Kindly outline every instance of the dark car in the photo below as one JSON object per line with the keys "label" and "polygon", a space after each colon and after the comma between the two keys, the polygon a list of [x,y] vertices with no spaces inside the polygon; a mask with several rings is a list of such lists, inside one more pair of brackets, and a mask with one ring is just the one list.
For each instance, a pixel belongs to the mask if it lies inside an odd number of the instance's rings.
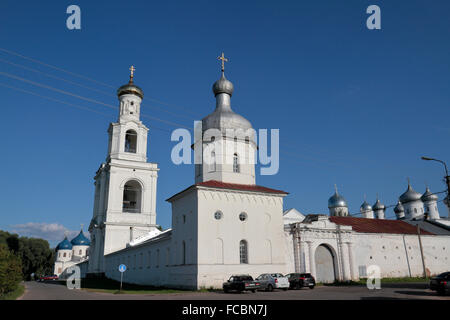
{"label": "dark car", "polygon": [[315,286],[315,280],[313,276],[309,273],[293,273],[285,275],[289,281],[289,288],[292,289],[300,289],[303,287],[308,287],[312,290]]}
{"label": "dark car", "polygon": [[258,281],[254,281],[252,277],[249,275],[232,275],[227,282],[223,283],[223,289],[225,293],[232,291],[242,292],[243,291],[250,291],[254,292],[259,289],[260,289],[260,284]]}
{"label": "dark car", "polygon": [[434,277],[432,277],[430,281],[430,289],[435,291],[439,294],[444,295],[445,293],[450,291],[450,272],[446,272]]}

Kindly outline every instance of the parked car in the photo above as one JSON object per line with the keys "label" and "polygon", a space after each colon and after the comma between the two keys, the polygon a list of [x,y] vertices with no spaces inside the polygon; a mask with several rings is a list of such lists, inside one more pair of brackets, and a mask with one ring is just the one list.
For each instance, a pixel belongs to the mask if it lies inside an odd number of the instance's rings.
{"label": "parked car", "polygon": [[260,282],[260,290],[272,291],[275,289],[280,289],[287,290],[289,287],[289,282],[288,278],[279,273],[270,273],[266,274],[262,274],[255,279]]}
{"label": "parked car", "polygon": [[58,276],[56,275],[49,275],[45,276],[42,276],[37,280],[42,282],[45,281],[49,281],[49,280],[53,281],[58,280]]}
{"label": "parked car", "polygon": [[243,291],[250,291],[254,292],[260,288],[260,284],[259,281],[254,281],[252,277],[249,275],[232,275],[227,282],[223,283],[223,289],[225,293],[232,291],[242,292]]}
{"label": "parked car", "polygon": [[291,273],[286,275],[289,281],[290,287],[290,289],[300,289],[303,287],[309,287],[310,289],[314,289],[316,283],[314,277],[309,273]]}
{"label": "parked car", "polygon": [[444,295],[445,293],[450,291],[450,272],[446,272],[434,277],[432,277],[430,281],[430,289],[435,291],[439,294]]}

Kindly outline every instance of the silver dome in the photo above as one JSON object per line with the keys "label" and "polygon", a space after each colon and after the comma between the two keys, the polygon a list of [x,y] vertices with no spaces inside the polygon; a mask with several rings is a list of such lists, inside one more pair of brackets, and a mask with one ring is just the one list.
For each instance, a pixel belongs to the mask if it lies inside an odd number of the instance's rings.
{"label": "silver dome", "polygon": [[402,204],[406,203],[420,200],[422,195],[419,193],[413,190],[410,184],[408,184],[408,188],[406,192],[402,194],[399,198]]}
{"label": "silver dome", "polygon": [[373,206],[373,209],[376,210],[385,210],[385,205],[381,203],[379,199],[378,198],[376,202]]}
{"label": "silver dome", "polygon": [[394,208],[394,212],[397,214],[403,212],[404,212],[404,207],[403,207],[401,202],[399,200],[397,204]]}
{"label": "silver dome", "polygon": [[427,187],[425,192],[422,196],[421,199],[423,202],[432,201],[436,201],[438,200],[438,196],[434,194],[430,191],[428,187]]}
{"label": "silver dome", "polygon": [[232,96],[234,89],[233,83],[226,79],[226,78],[223,71],[220,79],[214,83],[212,88],[213,90],[214,95],[216,96],[220,93],[225,93],[230,95],[231,96]]}
{"label": "silver dome", "polygon": [[345,198],[338,194],[338,192],[336,191],[333,196],[330,197],[328,201],[328,208],[344,207],[348,207]]}
{"label": "silver dome", "polygon": [[[253,128],[251,124],[247,119],[236,113],[231,108],[231,96],[233,92],[233,84],[225,78],[224,73],[222,73],[222,77],[213,84],[213,91],[216,97],[216,109],[209,115],[202,119],[202,130],[204,131],[213,128],[221,130],[230,129],[241,129],[245,130]],[[250,137],[252,141],[255,137]]]}
{"label": "silver dome", "polygon": [[368,201],[364,201],[360,208],[360,210],[361,212],[372,211],[372,208],[369,203],[366,202]]}

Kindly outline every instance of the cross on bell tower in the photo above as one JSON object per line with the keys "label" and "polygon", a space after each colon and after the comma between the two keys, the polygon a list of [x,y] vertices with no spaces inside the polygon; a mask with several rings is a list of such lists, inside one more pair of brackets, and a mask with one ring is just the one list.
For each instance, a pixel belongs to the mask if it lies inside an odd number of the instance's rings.
{"label": "cross on bell tower", "polygon": [[133,65],[129,68],[130,72],[130,83],[134,82],[133,81],[134,75],[134,71],[136,70],[134,66]]}
{"label": "cross on bell tower", "polygon": [[223,52],[221,53],[223,54],[216,59],[221,60],[221,71],[224,72],[225,66],[225,64],[223,63],[230,61],[226,58],[225,57]]}

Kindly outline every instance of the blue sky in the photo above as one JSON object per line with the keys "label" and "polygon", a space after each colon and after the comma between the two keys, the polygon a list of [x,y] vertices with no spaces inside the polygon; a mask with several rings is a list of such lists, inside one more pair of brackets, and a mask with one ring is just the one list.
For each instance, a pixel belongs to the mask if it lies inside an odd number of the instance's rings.
{"label": "blue sky", "polygon": [[[280,172],[275,176],[257,176],[257,184],[289,191],[284,208],[294,207],[304,213],[327,213],[327,198],[333,193],[335,183],[348,201],[351,213],[357,213],[366,193],[369,203],[375,203],[376,193],[386,205],[395,204],[399,195],[405,191],[408,177],[416,191],[423,192],[427,183],[433,191],[444,191],[443,170],[439,164],[420,160],[422,154],[449,161],[450,76],[450,3],[446,1],[229,1],[225,2],[213,1],[15,1],[3,0],[0,4],[0,49],[0,96],[2,100],[2,123],[0,130],[3,142],[0,160],[0,229],[15,230],[26,236],[40,231],[54,244],[65,230],[78,230],[81,223],[88,225],[91,218],[94,194],[93,177],[99,165],[106,157],[108,124],[117,119],[117,110],[5,76],[12,75],[117,107],[116,88],[127,82],[130,64],[136,65],[135,81],[145,92],[142,112],[148,116],[192,127],[193,123],[211,112],[216,104],[210,87],[220,77],[220,67],[216,57],[223,51],[230,60],[226,68],[227,78],[234,83],[233,109],[251,121],[255,128],[280,128]],[[170,228],[171,207],[164,200],[193,183],[194,175],[193,167],[172,165],[170,133],[176,127],[145,117],[143,121],[150,128],[148,158],[160,166],[157,195],[157,223]],[[66,27],[66,7],[75,3],[81,7],[81,30],[70,31]],[[373,3],[381,7],[381,30],[367,30],[365,9]],[[87,77],[99,82],[87,80],[8,53],[5,49]],[[82,107],[78,108],[18,90],[23,90]],[[84,87],[46,76],[42,72],[75,82]],[[441,202],[439,207],[442,217],[448,214]],[[22,67],[37,69],[42,73],[33,72]],[[393,217],[392,209],[388,209],[387,216]]]}

